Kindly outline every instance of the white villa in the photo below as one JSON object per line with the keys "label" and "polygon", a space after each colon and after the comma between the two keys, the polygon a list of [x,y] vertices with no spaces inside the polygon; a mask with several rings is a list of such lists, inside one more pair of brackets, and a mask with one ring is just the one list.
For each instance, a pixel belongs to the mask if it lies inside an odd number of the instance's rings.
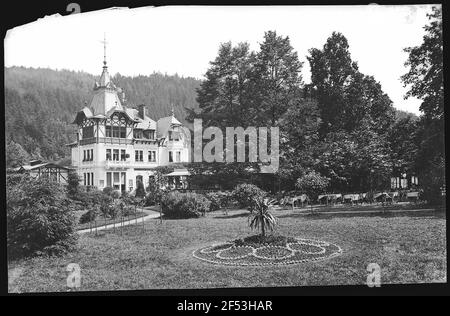
{"label": "white villa", "polygon": [[[73,124],[77,125],[77,137],[76,141],[68,145],[71,149],[71,161],[81,179],[82,184],[99,188],[111,187],[121,191],[134,191],[137,181],[141,181],[146,188],[150,178],[154,175],[153,168],[177,163],[190,161],[190,148],[187,129],[175,117],[172,110],[171,116],[161,118],[156,121],[147,116],[145,104],[134,108],[128,104],[121,89],[115,86],[111,80],[105,58],[101,76],[94,86],[94,95],[90,104],[77,113]],[[183,187],[186,170],[175,170],[169,178],[169,184],[175,187]]]}

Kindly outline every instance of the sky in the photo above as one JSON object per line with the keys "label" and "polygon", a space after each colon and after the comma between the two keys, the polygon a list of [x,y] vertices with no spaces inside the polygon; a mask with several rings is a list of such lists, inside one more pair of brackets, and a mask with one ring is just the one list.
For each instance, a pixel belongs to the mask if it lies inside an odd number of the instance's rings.
{"label": "sky", "polygon": [[403,50],[405,47],[421,45],[424,33],[423,26],[429,23],[426,14],[432,10],[430,5],[370,5],[366,6],[272,6],[268,7],[188,6],[145,7],[136,9],[114,8],[97,11],[81,13],[62,16],[58,14],[44,17],[34,22],[8,30],[5,39],[5,67],[22,66],[83,71],[100,76],[103,58],[103,39],[106,34],[107,48],[107,59],[110,72],[129,76],[146,75],[157,72],[203,79],[210,62],[216,58],[220,43],[231,41],[235,44],[239,42],[248,42],[252,50],[258,50],[265,31],[274,30],[280,35],[289,36],[291,44],[303,63],[302,75],[305,83],[310,82],[310,69],[306,57],[310,48],[321,48],[333,31],[341,32],[348,40],[352,59],[358,62],[360,71],[367,75],[373,75],[392,100],[396,108],[418,114],[421,101],[413,98],[404,100],[406,90],[399,77],[408,71],[404,64],[408,56]]}

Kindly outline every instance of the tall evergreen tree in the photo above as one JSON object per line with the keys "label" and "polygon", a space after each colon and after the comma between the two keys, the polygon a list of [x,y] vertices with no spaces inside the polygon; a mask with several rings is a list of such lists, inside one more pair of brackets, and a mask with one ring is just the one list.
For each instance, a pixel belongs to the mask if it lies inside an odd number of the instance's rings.
{"label": "tall evergreen tree", "polygon": [[281,117],[300,95],[300,89],[302,85],[302,78],[301,74],[302,64],[298,59],[298,55],[291,46],[289,37],[284,37],[279,35],[274,31],[267,31],[264,36],[264,40],[260,45],[260,50],[257,54],[257,60],[255,66],[255,81],[257,92],[257,96],[258,106],[257,110],[258,116],[258,121],[260,125],[266,125],[275,126]]}
{"label": "tall evergreen tree", "polygon": [[318,100],[318,104],[322,119],[321,134],[322,137],[331,131],[337,132],[343,128],[343,122],[342,118],[345,117],[346,103],[346,93],[352,79],[357,71],[357,67],[356,63],[352,62],[349,50],[348,40],[340,33],[333,32],[324,45],[322,50],[315,48],[309,50],[310,56],[307,57],[311,68],[311,87],[315,90],[314,94]]}
{"label": "tall evergreen tree", "polygon": [[210,63],[211,67],[206,72],[206,80],[202,82],[200,87],[197,91],[198,96],[197,99],[200,109],[200,113],[191,110],[187,119],[191,121],[195,118],[199,118],[203,119],[203,126],[210,126],[223,127],[232,126],[245,126],[254,120],[255,111],[252,108],[252,102],[254,102],[251,79],[253,66],[255,61],[255,54],[249,50],[249,43],[240,43],[233,47],[232,42],[222,43],[219,49],[218,55],[214,61]]}

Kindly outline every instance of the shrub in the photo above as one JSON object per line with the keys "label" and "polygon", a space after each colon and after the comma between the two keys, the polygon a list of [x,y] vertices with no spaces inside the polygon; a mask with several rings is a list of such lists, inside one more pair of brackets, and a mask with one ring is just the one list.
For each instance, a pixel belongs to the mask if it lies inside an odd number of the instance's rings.
{"label": "shrub", "polygon": [[164,190],[162,188],[166,186],[167,184],[167,177],[163,176],[160,172],[156,172],[154,176],[149,179],[149,184],[147,188],[146,189],[147,193],[145,197],[145,206],[152,206],[160,203],[161,200],[164,194]]}
{"label": "shrub", "polygon": [[308,173],[297,179],[296,187],[301,193],[305,193],[312,201],[316,201],[319,194],[323,193],[329,184],[329,179],[314,171]]}
{"label": "shrub", "polygon": [[57,183],[49,181],[45,179],[29,179],[16,185],[7,186],[7,247],[8,255],[12,258],[38,254],[42,253],[52,255],[71,250],[75,246],[77,235],[75,231],[76,218],[70,208],[70,202],[66,196],[66,192],[63,186]]}
{"label": "shrub", "polygon": [[146,193],[143,183],[141,181],[137,181],[137,185],[135,195],[136,197],[140,197],[141,198],[145,197]]}
{"label": "shrub", "polygon": [[76,198],[78,194],[79,190],[79,187],[80,179],[76,171],[70,170],[68,174],[67,187],[67,192],[70,198]]}
{"label": "shrub", "polygon": [[256,186],[252,184],[240,184],[233,190],[232,195],[233,199],[240,204],[240,207],[246,207],[249,211],[253,212],[256,206],[256,202],[264,198],[267,193]]}
{"label": "shrub", "polygon": [[209,211],[214,211],[218,210],[222,207],[221,204],[221,198],[219,194],[215,192],[211,192],[206,194],[206,198],[211,202],[210,205]]}
{"label": "shrub", "polygon": [[113,201],[112,197],[108,195],[103,193],[99,201],[99,209],[103,216],[105,217],[109,216],[110,212],[110,208],[112,207],[112,201]]}
{"label": "shrub", "polygon": [[22,182],[27,181],[31,178],[30,177],[27,173],[9,173],[11,174],[7,174],[6,181],[6,186],[7,188],[11,188],[15,186],[20,184]]}
{"label": "shrub", "polygon": [[103,193],[107,195],[108,195],[114,199],[116,199],[120,197],[120,193],[118,191],[111,187],[106,187],[103,189]]}
{"label": "shrub", "polygon": [[92,209],[82,214],[82,215],[79,220],[79,223],[82,224],[83,224],[94,221],[95,220],[97,216],[96,212]]}
{"label": "shrub", "polygon": [[115,200],[114,200],[110,208],[109,209],[109,216],[114,219],[124,214],[124,211],[126,207],[126,205],[122,199],[117,199]]}
{"label": "shrub", "polygon": [[445,187],[445,162],[443,158],[442,158],[436,162],[431,162],[426,172],[421,171],[424,176],[421,177],[421,186],[423,190],[422,199],[426,200],[428,204],[435,205],[445,205],[445,196],[442,195],[442,188]]}
{"label": "shrub", "polygon": [[192,193],[182,193],[175,191],[164,196],[161,201],[162,213],[168,218],[186,218],[199,217],[209,211],[210,206],[211,202],[204,196],[200,194]]}
{"label": "shrub", "polygon": [[210,209],[210,211],[215,211],[228,206],[228,205],[230,201],[230,193],[226,192],[218,191],[220,192],[210,192],[206,194],[207,199],[211,202]]}
{"label": "shrub", "polygon": [[107,195],[112,196],[112,194],[114,190],[112,187],[106,187],[103,189],[103,193]]}

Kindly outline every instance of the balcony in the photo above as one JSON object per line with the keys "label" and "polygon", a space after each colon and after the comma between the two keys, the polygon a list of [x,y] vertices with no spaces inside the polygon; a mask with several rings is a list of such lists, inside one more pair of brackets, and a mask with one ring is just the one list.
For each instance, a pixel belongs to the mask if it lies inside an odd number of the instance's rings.
{"label": "balcony", "polygon": [[107,169],[125,169],[130,168],[130,161],[120,160],[106,160],[105,167]]}
{"label": "balcony", "polygon": [[94,160],[92,159],[84,159],[81,161],[83,166],[90,166],[94,165]]}

